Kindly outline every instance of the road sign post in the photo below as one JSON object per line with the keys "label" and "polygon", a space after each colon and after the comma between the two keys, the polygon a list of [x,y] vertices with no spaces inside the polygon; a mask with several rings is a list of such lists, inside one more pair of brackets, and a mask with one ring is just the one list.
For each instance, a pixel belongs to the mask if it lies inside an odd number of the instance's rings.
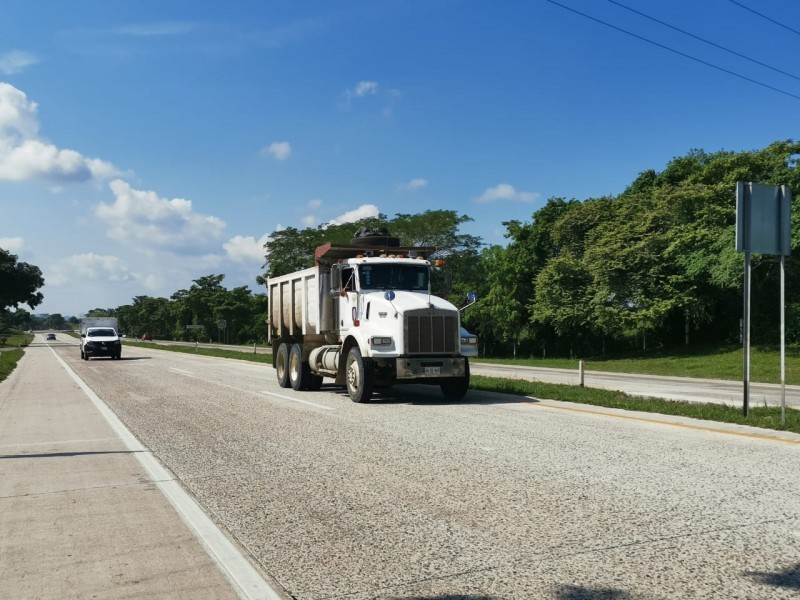
{"label": "road sign post", "polygon": [[786,185],[773,186],[754,183],[736,182],[736,250],[745,253],[743,325],[743,412],[746,417],[749,413],[750,354],[750,304],[751,282],[751,253],[775,255],[780,256],[780,366],[782,391],[781,416],[781,423],[785,423],[785,257],[791,253],[791,231],[790,227],[791,191]]}
{"label": "road sign post", "polygon": [[196,354],[198,353],[199,341],[198,343],[199,330],[203,329],[203,325],[187,325],[186,328],[188,330],[194,330],[195,332],[195,350]]}

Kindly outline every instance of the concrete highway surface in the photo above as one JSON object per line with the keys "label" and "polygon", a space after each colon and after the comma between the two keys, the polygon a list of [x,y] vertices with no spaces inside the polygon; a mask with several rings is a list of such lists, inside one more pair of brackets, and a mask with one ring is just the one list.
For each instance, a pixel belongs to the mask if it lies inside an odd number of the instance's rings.
{"label": "concrete highway surface", "polygon": [[428,600],[702,598],[780,599],[800,597],[800,436],[707,422],[471,391],[462,402],[446,403],[435,386],[396,386],[363,405],[351,403],[344,390],[327,384],[318,393],[280,389],[270,366],[125,346],[121,362],[108,359],[81,360],[75,340],[38,344],[27,351],[53,354],[46,371],[72,369],[204,508],[283,597],[301,600],[386,598]]}

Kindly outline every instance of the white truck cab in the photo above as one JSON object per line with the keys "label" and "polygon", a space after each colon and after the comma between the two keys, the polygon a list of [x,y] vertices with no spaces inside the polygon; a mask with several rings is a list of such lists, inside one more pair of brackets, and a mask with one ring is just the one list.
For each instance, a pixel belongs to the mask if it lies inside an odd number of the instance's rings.
{"label": "white truck cab", "polygon": [[430,288],[431,264],[427,257],[436,249],[372,243],[341,245],[327,244],[316,249],[314,267],[269,280],[270,301],[269,338],[273,347],[273,362],[280,386],[297,389],[319,389],[323,377],[332,378],[336,383],[346,385],[350,398],[356,402],[368,402],[375,386],[385,386],[401,383],[437,383],[447,399],[456,400],[465,396],[469,385],[469,362],[461,351],[460,310],[446,300],[432,294]]}

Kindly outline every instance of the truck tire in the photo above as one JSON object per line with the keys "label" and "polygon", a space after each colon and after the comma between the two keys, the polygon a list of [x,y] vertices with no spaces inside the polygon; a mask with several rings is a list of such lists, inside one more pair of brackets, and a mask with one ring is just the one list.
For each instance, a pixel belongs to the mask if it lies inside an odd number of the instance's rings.
{"label": "truck tire", "polygon": [[442,379],[440,383],[440,387],[443,395],[449,401],[457,401],[462,399],[468,391],[470,378],[469,363],[468,359],[465,358],[465,374],[463,377]]}
{"label": "truck tire", "polygon": [[349,351],[346,363],[346,369],[345,376],[348,393],[352,401],[358,403],[368,402],[371,397],[374,385],[374,377],[373,368],[371,360],[363,358],[358,347],[354,347]]}
{"label": "truck tire", "polygon": [[289,346],[285,343],[281,343],[278,348],[275,361],[275,367],[278,383],[280,387],[285,388],[289,387]]}
{"label": "truck tire", "polygon": [[289,365],[288,374],[291,387],[296,391],[302,391],[308,388],[311,374],[308,362],[304,362],[302,355],[303,353],[301,344],[294,344],[291,348],[289,359]]}

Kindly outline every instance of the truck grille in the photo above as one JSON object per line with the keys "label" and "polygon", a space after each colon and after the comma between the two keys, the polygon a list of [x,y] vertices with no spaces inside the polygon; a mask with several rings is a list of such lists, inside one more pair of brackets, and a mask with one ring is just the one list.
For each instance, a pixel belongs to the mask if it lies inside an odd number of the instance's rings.
{"label": "truck grille", "polygon": [[457,317],[451,314],[429,314],[426,310],[425,314],[413,315],[407,315],[406,320],[405,350],[407,354],[455,354],[458,350],[458,324]]}

